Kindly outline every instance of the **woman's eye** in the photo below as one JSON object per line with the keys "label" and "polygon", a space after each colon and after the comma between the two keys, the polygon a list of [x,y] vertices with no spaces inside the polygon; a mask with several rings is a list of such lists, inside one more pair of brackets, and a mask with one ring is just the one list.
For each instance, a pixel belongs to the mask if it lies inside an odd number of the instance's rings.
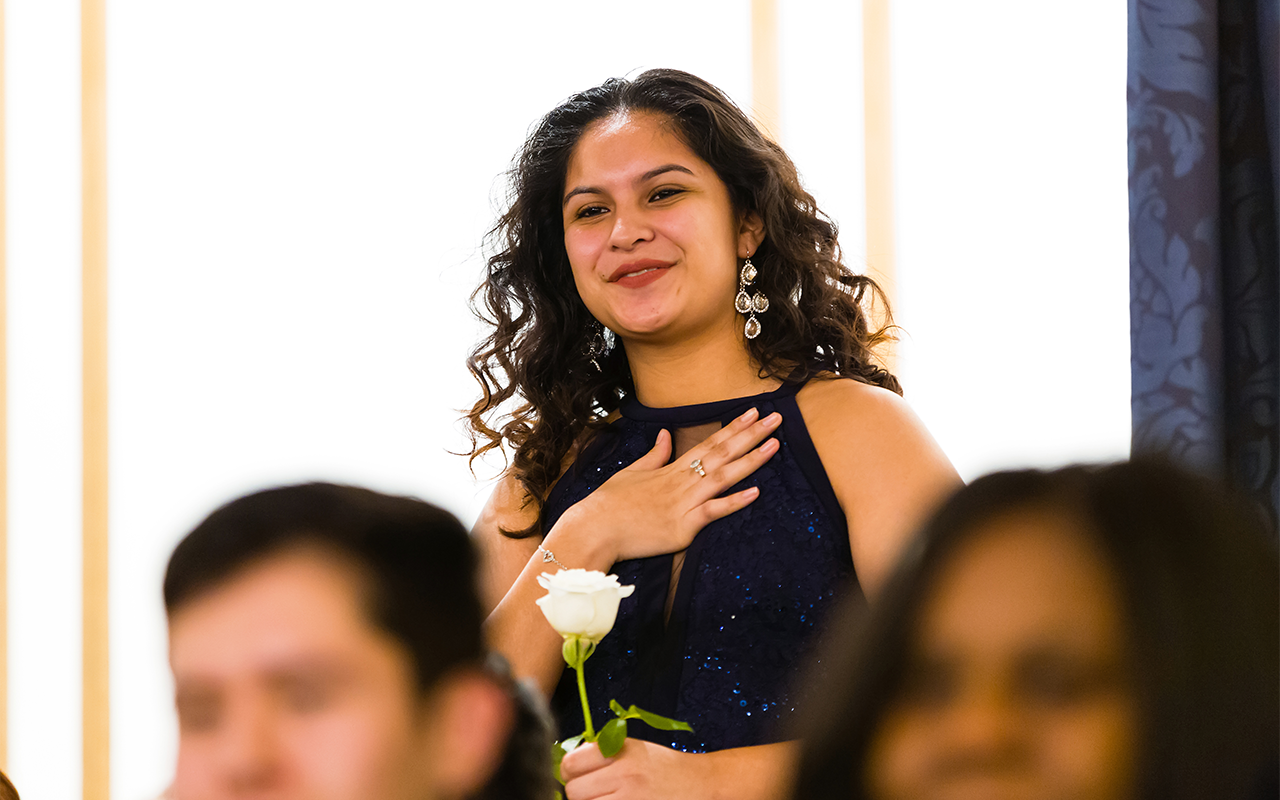
{"label": "woman's eye", "polygon": [[602,206],[587,206],[578,210],[575,216],[578,219],[583,219],[597,216],[604,213],[607,213],[608,209]]}
{"label": "woman's eye", "polygon": [[937,661],[917,661],[908,665],[899,690],[899,702],[916,709],[939,709],[953,701],[959,692],[959,674],[954,665]]}
{"label": "woman's eye", "polygon": [[683,192],[683,189],[671,188],[664,188],[655,191],[651,196],[650,201],[654,202],[670,198]]}
{"label": "woman's eye", "polygon": [[1020,668],[1018,678],[1021,691],[1028,699],[1047,705],[1063,705],[1081,702],[1093,696],[1107,692],[1118,682],[1115,672],[1103,666],[1065,659],[1034,659]]}

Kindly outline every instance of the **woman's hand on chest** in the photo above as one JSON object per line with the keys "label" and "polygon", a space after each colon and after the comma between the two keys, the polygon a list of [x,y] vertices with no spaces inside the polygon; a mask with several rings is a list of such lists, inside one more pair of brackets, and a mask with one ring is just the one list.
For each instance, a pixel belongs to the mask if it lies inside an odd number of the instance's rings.
{"label": "woman's hand on chest", "polygon": [[760,420],[753,408],[685,452],[671,464],[672,439],[669,431],[661,431],[652,450],[607,480],[600,488],[567,510],[553,528],[552,536],[590,537],[607,550],[615,561],[683,551],[703,527],[750,504],[760,493],[755,487],[724,496],[720,495],[756,471],[778,451],[778,441],[770,436],[782,422],[779,414],[771,414]]}

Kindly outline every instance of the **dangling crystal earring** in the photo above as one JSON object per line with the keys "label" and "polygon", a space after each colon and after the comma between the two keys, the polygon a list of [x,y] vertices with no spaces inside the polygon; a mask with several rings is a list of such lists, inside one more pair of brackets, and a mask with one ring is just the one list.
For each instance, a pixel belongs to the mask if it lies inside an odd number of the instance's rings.
{"label": "dangling crystal earring", "polygon": [[588,361],[596,368],[597,372],[603,372],[598,360],[606,356],[613,350],[616,335],[609,329],[597,321],[594,325],[595,331],[585,350]]}
{"label": "dangling crystal earring", "polygon": [[748,295],[747,289],[759,275],[748,254],[740,274],[740,287],[734,302],[734,307],[737,312],[748,316],[744,329],[745,336],[749,339],[754,339],[761,333],[762,327],[755,314],[761,314],[767,311],[769,307],[769,299],[758,290],[752,295]]}

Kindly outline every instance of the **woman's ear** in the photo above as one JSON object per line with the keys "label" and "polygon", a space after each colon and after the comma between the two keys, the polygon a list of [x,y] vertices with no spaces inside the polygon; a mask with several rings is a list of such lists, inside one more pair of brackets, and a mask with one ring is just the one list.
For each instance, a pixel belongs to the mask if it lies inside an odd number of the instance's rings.
{"label": "woman's ear", "polygon": [[445,678],[435,689],[429,712],[435,719],[428,720],[437,735],[429,737],[428,747],[431,751],[422,755],[434,765],[433,774],[437,798],[462,798],[472,795],[490,779],[503,759],[514,722],[515,713],[512,696],[488,676],[478,671],[464,671]]}
{"label": "woman's ear", "polygon": [[738,245],[738,254],[739,258],[745,258],[756,252],[766,236],[762,217],[756,211],[749,211],[741,216],[739,224]]}

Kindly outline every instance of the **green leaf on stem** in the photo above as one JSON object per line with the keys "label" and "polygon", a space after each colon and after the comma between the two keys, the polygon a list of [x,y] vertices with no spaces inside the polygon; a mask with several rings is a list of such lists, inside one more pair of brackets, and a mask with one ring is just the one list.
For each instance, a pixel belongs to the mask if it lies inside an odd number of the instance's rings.
{"label": "green leaf on stem", "polygon": [[581,742],[584,736],[578,735],[564,740],[560,742],[555,742],[552,746],[552,755],[553,773],[556,780],[561,784],[565,783],[560,774],[560,766],[564,755],[576,748]]}
{"label": "green leaf on stem", "polygon": [[652,727],[660,730],[671,731],[679,730],[693,732],[692,727],[684,722],[675,720],[640,709],[635,704],[625,709],[615,700],[610,700],[611,709],[619,719],[639,719]]}
{"label": "green leaf on stem", "polygon": [[607,758],[615,756],[621,749],[627,737],[626,721],[621,718],[614,718],[606,723],[602,728],[599,734],[597,743],[601,754]]}
{"label": "green leaf on stem", "polygon": [[563,743],[559,742],[552,743],[551,753],[553,770],[553,774],[557,782],[563,785],[565,782],[562,778],[560,772],[560,767],[562,759],[566,752],[563,748]]}

